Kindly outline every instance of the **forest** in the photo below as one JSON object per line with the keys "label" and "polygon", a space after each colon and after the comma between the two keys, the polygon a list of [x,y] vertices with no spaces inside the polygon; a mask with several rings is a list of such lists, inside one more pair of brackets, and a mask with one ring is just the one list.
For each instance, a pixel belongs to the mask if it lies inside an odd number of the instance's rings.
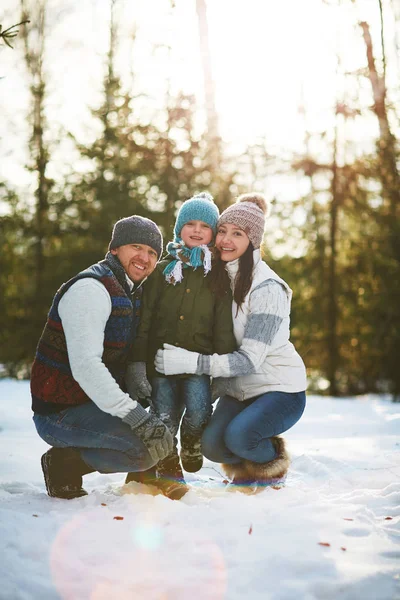
{"label": "forest", "polygon": [[208,190],[222,211],[242,192],[261,191],[271,200],[272,207],[264,242],[265,261],[288,282],[293,290],[291,338],[307,366],[310,391],[337,396],[386,392],[400,402],[400,7],[395,0],[313,0],[281,2],[207,0],[81,0],[5,0],[0,17],[0,99],[1,121],[0,175],[0,376],[28,378],[30,365],[54,293],[63,282],[105,255],[114,221],[134,213],[152,218],[162,229],[165,241],[170,240],[177,208],[194,193]]}

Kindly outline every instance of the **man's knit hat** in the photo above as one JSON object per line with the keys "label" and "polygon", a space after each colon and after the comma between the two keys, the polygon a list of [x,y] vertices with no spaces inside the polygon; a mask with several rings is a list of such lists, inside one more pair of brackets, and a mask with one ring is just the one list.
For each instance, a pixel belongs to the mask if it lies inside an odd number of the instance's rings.
{"label": "man's knit hat", "polygon": [[219,214],[219,210],[213,200],[213,197],[208,192],[203,192],[194,196],[183,203],[178,213],[174,229],[175,240],[180,237],[181,231],[184,225],[190,221],[195,220],[203,221],[209,225],[215,236]]}
{"label": "man's knit hat", "polygon": [[252,244],[254,249],[259,248],[262,242],[265,224],[265,219],[269,211],[269,206],[264,196],[258,193],[249,193],[240,195],[235,203],[222,212],[218,222],[218,226],[228,223],[236,225],[247,234]]}
{"label": "man's knit hat", "polygon": [[156,251],[159,259],[161,255],[163,246],[163,240],[161,232],[157,225],[150,219],[136,215],[121,219],[116,222],[113,228],[111,240],[109,246],[109,250],[128,244],[141,244],[148,245]]}

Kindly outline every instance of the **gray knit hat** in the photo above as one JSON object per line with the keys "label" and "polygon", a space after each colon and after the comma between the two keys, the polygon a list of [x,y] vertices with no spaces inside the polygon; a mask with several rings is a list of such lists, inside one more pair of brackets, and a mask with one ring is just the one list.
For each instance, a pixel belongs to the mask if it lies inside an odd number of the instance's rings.
{"label": "gray knit hat", "polygon": [[269,207],[267,201],[263,195],[258,193],[249,193],[240,195],[235,204],[228,207],[221,215],[218,222],[218,226],[228,223],[236,225],[244,231],[248,236],[252,244],[254,249],[259,248],[262,242],[265,224],[265,219],[268,214]]}
{"label": "gray knit hat", "polygon": [[149,246],[157,252],[158,258],[161,256],[163,245],[163,240],[161,232],[157,225],[150,219],[136,215],[121,219],[116,222],[113,228],[111,240],[109,246],[109,250],[128,244],[144,244]]}

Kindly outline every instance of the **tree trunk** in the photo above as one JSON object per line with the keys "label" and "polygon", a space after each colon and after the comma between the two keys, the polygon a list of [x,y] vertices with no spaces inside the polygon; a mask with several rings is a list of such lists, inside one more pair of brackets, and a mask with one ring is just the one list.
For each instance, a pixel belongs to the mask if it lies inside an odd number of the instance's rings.
{"label": "tree trunk", "polygon": [[[31,27],[22,29],[25,50],[24,57],[30,80],[30,86],[32,105],[31,115],[32,131],[30,142],[30,147],[33,165],[33,169],[37,174],[37,187],[35,193],[36,198],[35,215],[35,296],[39,303],[42,291],[44,271],[44,246],[47,228],[48,212],[49,181],[46,177],[46,170],[49,160],[48,151],[44,139],[44,132],[46,124],[44,113],[44,104],[46,93],[46,85],[43,65],[45,41],[45,26],[46,2],[42,0],[36,6],[36,15],[30,18]],[[25,1],[21,0],[21,21],[29,18],[28,12]]]}
{"label": "tree trunk", "polygon": [[338,128],[336,123],[335,131],[333,151],[332,172],[330,218],[330,231],[329,242],[330,248],[328,278],[328,292],[329,296],[328,309],[328,378],[330,385],[329,391],[332,396],[338,396],[337,380],[338,358],[337,323],[338,319],[337,300],[337,241],[338,219],[339,192],[338,185],[337,144],[338,146]]}
{"label": "tree trunk", "polygon": [[[366,50],[368,66],[368,75],[371,83],[374,100],[373,110],[378,120],[380,133],[378,151],[380,162],[380,168],[379,172],[382,188],[382,197],[385,202],[381,221],[384,228],[383,240],[386,237],[389,259],[400,266],[400,176],[397,164],[397,155],[396,140],[391,132],[386,103],[386,93],[385,72],[381,77],[377,72],[369,26],[365,21],[359,24],[362,29]],[[398,356],[400,349],[400,341],[398,332],[400,327],[400,312],[398,300],[398,285],[394,273],[387,275],[383,273],[382,278],[387,298],[387,311],[390,317],[385,335],[387,358],[385,366],[392,384],[393,398],[398,400],[400,396],[400,372],[398,368]],[[393,335],[393,331],[398,333]]]}
{"label": "tree trunk", "polygon": [[373,110],[378,120],[380,133],[379,146],[380,157],[382,163],[380,172],[383,189],[383,195],[388,197],[390,205],[390,218],[397,218],[400,205],[400,177],[396,161],[396,144],[395,139],[391,131],[386,106],[386,86],[384,76],[379,76],[376,67],[373,51],[373,46],[368,24],[362,21],[360,25],[362,29],[366,48],[368,67],[368,76],[371,83],[374,101]]}
{"label": "tree trunk", "polygon": [[115,55],[116,35],[115,14],[115,4],[116,0],[110,0],[110,14],[109,37],[109,48],[107,58],[107,72],[104,89],[105,93],[105,103],[106,109],[103,118],[106,139],[108,139],[109,125],[109,114],[111,111],[114,104],[114,85],[115,77],[114,73],[115,71],[114,67]]}
{"label": "tree trunk", "polygon": [[218,117],[215,104],[215,88],[212,73],[211,60],[209,42],[207,14],[205,0],[196,0],[196,6],[198,21],[200,44],[202,63],[205,97],[205,101],[207,120],[207,125],[211,151],[210,155],[212,167],[219,165],[221,155],[220,146],[221,142],[219,134]]}

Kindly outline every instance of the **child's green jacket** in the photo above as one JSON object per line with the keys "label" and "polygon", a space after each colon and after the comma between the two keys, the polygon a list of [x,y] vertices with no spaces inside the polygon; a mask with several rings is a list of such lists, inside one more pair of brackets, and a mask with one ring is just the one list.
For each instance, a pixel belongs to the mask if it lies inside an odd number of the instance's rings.
{"label": "child's green jacket", "polygon": [[217,298],[210,288],[209,276],[205,277],[203,268],[184,268],[182,281],[174,285],[166,281],[162,271],[170,261],[166,259],[159,263],[153,273],[145,284],[142,299],[140,323],[131,354],[131,360],[147,362],[148,377],[159,376],[154,367],[154,360],[157,350],[167,343],[204,354],[227,354],[236,350],[236,343],[233,331],[232,316],[232,297],[230,289],[222,298]]}

